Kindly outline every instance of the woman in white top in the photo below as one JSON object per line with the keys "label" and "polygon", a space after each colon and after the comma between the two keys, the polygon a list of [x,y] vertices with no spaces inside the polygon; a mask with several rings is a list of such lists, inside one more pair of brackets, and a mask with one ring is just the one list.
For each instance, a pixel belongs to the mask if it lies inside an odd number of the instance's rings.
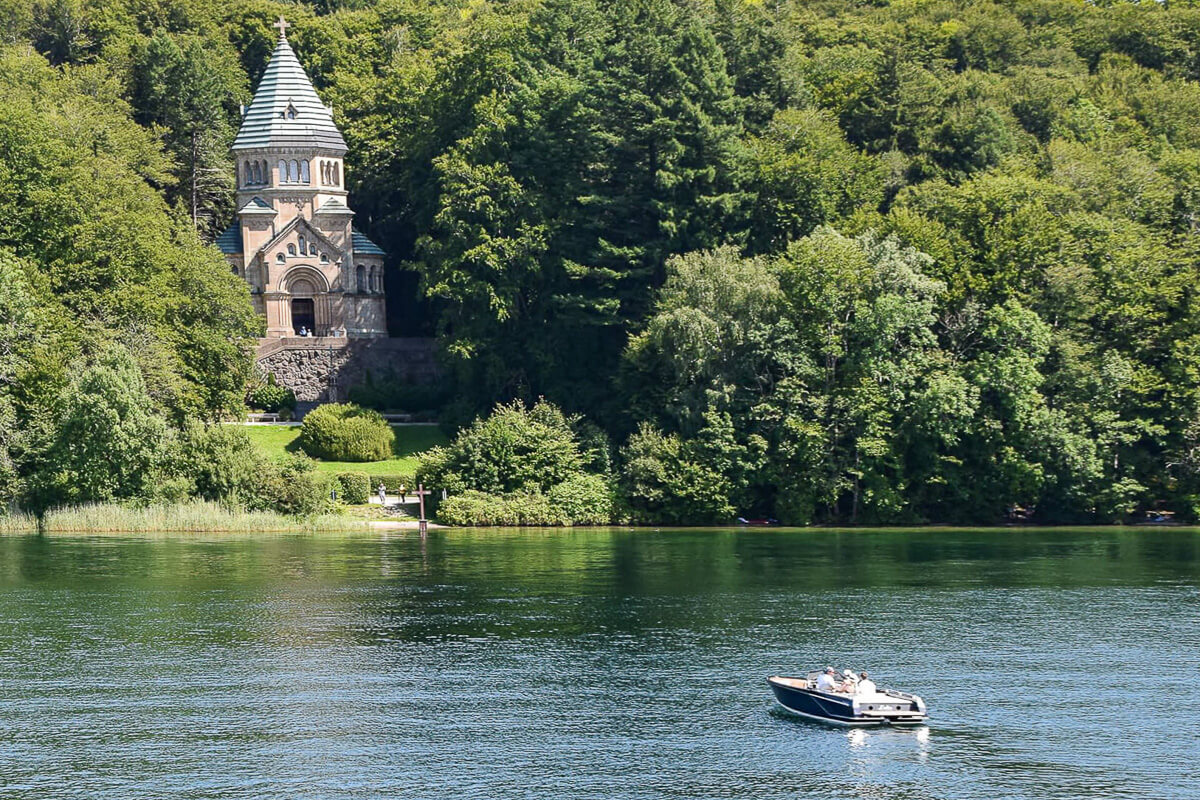
{"label": "woman in white top", "polygon": [[876,684],[872,681],[868,679],[868,673],[864,671],[860,673],[856,693],[857,694],[867,695],[876,693]]}

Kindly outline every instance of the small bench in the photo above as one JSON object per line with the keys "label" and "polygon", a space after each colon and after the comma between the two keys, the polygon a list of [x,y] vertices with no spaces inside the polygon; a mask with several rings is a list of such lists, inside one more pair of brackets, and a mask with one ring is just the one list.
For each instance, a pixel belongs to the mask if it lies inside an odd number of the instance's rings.
{"label": "small bench", "polygon": [[256,423],[276,423],[280,422],[280,414],[275,412],[252,412],[247,414],[247,422]]}

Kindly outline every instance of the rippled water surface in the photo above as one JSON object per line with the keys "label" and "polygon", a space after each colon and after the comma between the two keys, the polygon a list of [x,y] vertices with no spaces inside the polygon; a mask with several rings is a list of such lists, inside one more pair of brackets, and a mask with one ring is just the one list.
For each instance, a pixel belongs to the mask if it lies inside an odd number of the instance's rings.
{"label": "rippled water surface", "polygon": [[[424,542],[414,535],[256,538],[0,538],[0,798],[987,798],[1199,798],[1200,781],[1200,535],[1192,530],[724,531],[437,532]],[[797,671],[826,664],[870,669],[882,684],[922,693],[932,710],[928,728],[848,731],[775,714],[764,677],[775,670]]]}

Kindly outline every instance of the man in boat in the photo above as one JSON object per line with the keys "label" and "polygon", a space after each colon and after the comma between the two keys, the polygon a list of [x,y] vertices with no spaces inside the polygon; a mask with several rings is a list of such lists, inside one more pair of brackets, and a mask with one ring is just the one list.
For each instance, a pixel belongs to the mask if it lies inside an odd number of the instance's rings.
{"label": "man in boat", "polygon": [[816,687],[818,691],[834,692],[838,690],[834,675],[836,674],[832,667],[827,667],[824,671],[818,678],[816,683]]}
{"label": "man in boat", "polygon": [[858,694],[875,694],[877,690],[874,682],[869,679],[867,671],[862,671],[859,676],[856,692]]}

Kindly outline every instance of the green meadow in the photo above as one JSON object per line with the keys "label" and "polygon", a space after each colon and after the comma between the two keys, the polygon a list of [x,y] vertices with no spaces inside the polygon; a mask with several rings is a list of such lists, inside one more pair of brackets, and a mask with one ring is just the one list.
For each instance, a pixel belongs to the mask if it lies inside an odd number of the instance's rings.
{"label": "green meadow", "polygon": [[[317,461],[317,469],[327,472],[340,472],[357,471],[375,475],[415,472],[420,454],[433,447],[448,444],[448,438],[437,425],[392,425],[395,434],[394,455],[390,459],[372,462]],[[301,428],[297,426],[266,426],[248,425],[243,428],[251,440],[262,452],[272,456],[301,452],[296,444]]]}

